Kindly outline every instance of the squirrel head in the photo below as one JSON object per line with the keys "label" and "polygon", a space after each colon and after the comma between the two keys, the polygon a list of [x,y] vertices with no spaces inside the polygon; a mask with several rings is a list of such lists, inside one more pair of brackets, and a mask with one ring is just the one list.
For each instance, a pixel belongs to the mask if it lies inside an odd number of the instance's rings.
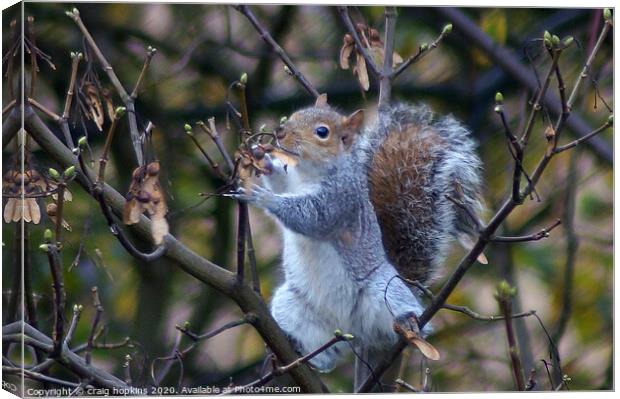
{"label": "squirrel head", "polygon": [[280,126],[277,132],[281,146],[299,155],[301,161],[328,162],[334,159],[340,154],[348,150],[355,141],[362,127],[364,116],[364,110],[358,110],[348,116],[341,115],[327,104],[327,94],[322,94],[317,99],[315,105],[298,111],[292,114],[284,124]]}

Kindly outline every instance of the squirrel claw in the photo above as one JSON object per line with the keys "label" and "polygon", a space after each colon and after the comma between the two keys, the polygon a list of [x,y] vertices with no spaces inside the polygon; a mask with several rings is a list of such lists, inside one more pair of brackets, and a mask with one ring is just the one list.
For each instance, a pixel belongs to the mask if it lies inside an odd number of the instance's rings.
{"label": "squirrel claw", "polygon": [[234,191],[223,195],[244,202],[253,203],[257,206],[264,207],[274,195],[270,190],[256,184],[252,184],[250,189],[242,187],[239,187]]}
{"label": "squirrel claw", "polygon": [[425,357],[431,360],[440,360],[440,353],[435,347],[421,337],[420,334],[417,318],[414,314],[402,317],[398,317],[393,324],[394,331],[404,338],[408,343],[417,347]]}

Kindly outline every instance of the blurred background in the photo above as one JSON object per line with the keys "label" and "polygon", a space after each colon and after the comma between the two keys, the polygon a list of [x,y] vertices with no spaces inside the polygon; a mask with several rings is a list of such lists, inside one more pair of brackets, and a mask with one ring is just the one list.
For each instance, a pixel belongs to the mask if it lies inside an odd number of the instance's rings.
{"label": "blurred background", "polygon": [[[215,197],[205,200],[198,193],[213,193],[221,184],[182,127],[213,116],[232,154],[236,141],[236,130],[227,130],[226,107],[228,85],[248,73],[248,102],[252,126],[275,127],[281,117],[312,103],[312,99],[288,73],[243,16],[224,5],[76,4],[87,27],[128,91],[135,85],[148,45],[158,48],[136,102],[139,123],[155,123],[151,153],[162,162],[162,183],[167,195],[171,232],[197,253],[230,270],[235,264],[236,207],[230,199]],[[542,241],[513,244],[492,243],[486,250],[490,265],[475,264],[447,302],[470,307],[483,315],[499,314],[493,294],[499,281],[506,279],[518,288],[516,311],[536,310],[541,321],[531,316],[515,321],[525,369],[536,369],[537,388],[550,389],[542,358],[549,361],[550,335],[556,340],[570,390],[612,389],[613,265],[613,162],[584,145],[555,158],[537,188],[540,199],[527,200],[502,226],[501,235],[522,235],[535,232],[561,218],[565,222]],[[177,335],[175,325],[190,321],[192,331],[201,333],[242,317],[237,305],[185,273],[165,259],[147,265],[130,257],[111,234],[95,202],[74,183],[65,216],[73,231],[65,233],[64,263],[68,305],[82,304],[85,308],[73,342],[86,342],[94,312],[90,289],[97,285],[104,306],[105,342],[118,342],[128,335],[133,347],[94,351],[93,363],[122,377],[123,358],[129,353],[134,384],[149,384],[152,360],[171,354]],[[510,124],[515,132],[523,127],[532,94],[456,28],[434,51],[399,77],[393,94],[397,100],[429,103],[439,114],[453,113],[469,127],[478,141],[483,164],[488,219],[509,193],[513,166],[498,116],[493,112],[495,91],[502,91]],[[442,310],[434,319],[435,332],[430,341],[441,351],[442,360],[426,364],[417,352],[410,351],[403,377],[418,387],[428,366],[434,391],[502,391],[514,389],[503,323],[474,320],[462,314]],[[328,93],[331,104],[346,112],[376,103],[375,85],[365,94],[351,71],[338,68],[338,56],[345,31],[333,6],[254,6],[250,7],[318,91]],[[550,64],[539,39],[547,29],[561,38],[574,35],[576,44],[564,52],[559,65],[570,90],[602,26],[602,9],[499,9],[471,8],[460,10],[498,44],[507,47],[531,72],[543,77]],[[197,345],[183,360],[183,369],[175,362],[162,385],[183,386],[243,384],[258,378],[264,355],[264,343],[250,326],[241,326]],[[81,32],[65,13],[74,4],[25,3],[25,16],[34,16],[37,47],[50,56],[56,70],[41,61],[35,99],[60,115],[70,75],[70,51],[85,51]],[[607,36],[573,108],[593,129],[605,123],[613,105],[613,34]],[[396,31],[396,51],[404,58],[415,53],[422,42],[431,43],[448,21],[436,8],[400,8]],[[275,224],[260,212],[250,211],[263,296],[268,300],[281,278],[279,268],[280,239]],[[32,281],[40,330],[51,333],[51,280],[45,255],[37,249],[52,221],[44,216],[40,224],[28,226]],[[127,191],[135,161],[126,123],[120,123],[113,146],[106,180],[122,193]],[[7,322],[6,311],[19,260],[15,239],[16,223],[3,225],[3,322]],[[105,137],[90,120],[83,123],[74,118],[70,125],[74,141],[86,134],[97,160]],[[533,131],[525,169],[531,170],[545,149],[544,130],[549,123],[542,114]],[[351,392],[352,362],[351,358],[323,379],[334,392]],[[355,7],[351,17],[383,31],[383,7]],[[20,17],[16,9],[3,11],[3,49],[10,47],[9,22]],[[33,143],[34,164],[41,172],[56,165]],[[448,276],[464,253],[454,247],[441,275]],[[15,147],[12,143],[3,150],[3,173],[9,167]],[[206,134],[197,137],[215,158],[219,156]],[[95,63],[102,86],[112,88],[100,67]],[[610,128],[600,136],[611,148],[613,135]],[[66,376],[64,369],[54,365],[52,375]],[[566,128],[563,143],[575,136]],[[556,97],[555,80],[549,91]],[[184,336],[181,349],[191,342]],[[8,103],[5,87],[2,107]],[[55,123],[48,124],[61,137]],[[442,278],[431,289],[441,288]],[[114,105],[122,105],[115,93]]]}

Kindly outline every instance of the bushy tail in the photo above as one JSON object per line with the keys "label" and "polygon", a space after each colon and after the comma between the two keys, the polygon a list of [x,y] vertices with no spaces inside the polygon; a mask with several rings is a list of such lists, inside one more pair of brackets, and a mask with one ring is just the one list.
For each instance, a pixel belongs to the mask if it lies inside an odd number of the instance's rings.
{"label": "bushy tail", "polygon": [[[477,229],[477,220],[473,220],[471,216],[477,217],[482,209],[481,196],[481,163],[475,151],[475,143],[467,129],[450,115],[437,120],[428,106],[400,104],[382,112],[375,126],[366,129],[364,136],[369,157],[369,167],[368,171],[370,196],[381,227],[384,245],[389,258],[403,277],[425,282],[433,278],[444,258],[446,250],[453,240],[457,239],[467,246]],[[462,207],[449,200],[446,195],[461,203]]]}

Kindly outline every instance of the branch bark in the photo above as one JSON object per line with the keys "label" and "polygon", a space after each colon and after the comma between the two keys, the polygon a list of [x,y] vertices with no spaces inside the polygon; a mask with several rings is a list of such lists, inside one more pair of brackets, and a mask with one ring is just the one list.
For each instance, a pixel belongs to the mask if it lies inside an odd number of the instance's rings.
{"label": "branch bark", "polygon": [[[296,360],[298,356],[291,346],[286,336],[272,317],[265,303],[249,285],[237,285],[235,274],[205,259],[184,245],[171,235],[164,238],[167,250],[165,256],[179,266],[182,270],[234,300],[244,312],[256,315],[256,320],[253,326],[282,363],[287,364]],[[29,134],[42,148],[52,158],[64,168],[74,164],[75,158],[71,151],[56,137],[34,112],[28,107],[25,111],[25,123]],[[289,371],[291,375],[304,392],[322,392],[322,384],[317,374],[304,364]],[[116,215],[121,215],[125,201],[124,197],[108,184],[104,184],[103,197]],[[132,227],[137,235],[151,241],[151,221],[142,215],[140,221]],[[80,174],[77,179],[81,186],[88,192],[88,182],[84,176]],[[91,180],[95,180],[95,173],[87,167],[85,170]]]}

